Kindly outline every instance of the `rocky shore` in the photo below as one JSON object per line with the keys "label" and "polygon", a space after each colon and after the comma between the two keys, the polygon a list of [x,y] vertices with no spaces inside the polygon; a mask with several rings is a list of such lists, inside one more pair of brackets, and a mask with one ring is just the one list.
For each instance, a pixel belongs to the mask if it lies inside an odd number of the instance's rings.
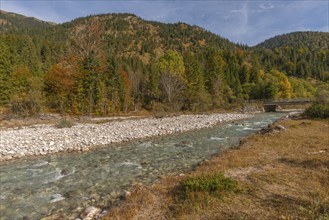
{"label": "rocky shore", "polygon": [[44,155],[60,152],[87,151],[92,147],[106,145],[113,143],[127,142],[131,140],[170,134],[191,130],[211,127],[219,123],[243,119],[252,117],[252,115],[246,114],[210,114],[208,115],[184,115],[173,117],[136,119],[128,120],[116,121],[100,124],[78,124],[70,128],[57,128],[53,125],[38,125],[6,129],[0,131],[0,161],[10,160],[29,156]]}

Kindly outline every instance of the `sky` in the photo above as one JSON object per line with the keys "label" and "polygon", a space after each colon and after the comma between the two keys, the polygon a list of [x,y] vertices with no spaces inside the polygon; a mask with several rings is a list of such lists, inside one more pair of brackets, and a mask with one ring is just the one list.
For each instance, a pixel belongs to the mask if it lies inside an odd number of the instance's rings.
{"label": "sky", "polygon": [[329,32],[329,0],[243,0],[207,0],[203,1],[193,0],[168,0],[164,1],[158,0],[154,1],[150,0],[83,0],[0,0],[0,9],[6,11],[18,13],[27,16],[35,17],[42,20],[60,23],[66,22],[79,17],[103,13],[132,13],[146,20],[157,21],[167,23],[184,22],[193,25],[198,25],[233,42],[245,44],[252,46],[276,35],[297,31],[316,31]]}

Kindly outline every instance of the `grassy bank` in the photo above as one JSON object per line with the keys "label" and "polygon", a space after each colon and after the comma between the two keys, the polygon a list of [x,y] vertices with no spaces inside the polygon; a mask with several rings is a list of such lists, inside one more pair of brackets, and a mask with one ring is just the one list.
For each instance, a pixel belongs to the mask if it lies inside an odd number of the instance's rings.
{"label": "grassy bank", "polygon": [[228,150],[209,161],[199,166],[191,174],[163,178],[160,182],[148,187],[142,186],[136,188],[119,207],[112,208],[105,219],[318,219],[323,220],[329,218],[329,120],[286,120],[280,122],[287,130],[254,135],[236,149]]}

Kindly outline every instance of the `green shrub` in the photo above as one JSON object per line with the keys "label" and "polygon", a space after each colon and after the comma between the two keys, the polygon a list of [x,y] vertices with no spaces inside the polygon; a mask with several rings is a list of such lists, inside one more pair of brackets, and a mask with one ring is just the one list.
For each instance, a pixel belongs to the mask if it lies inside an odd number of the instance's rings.
{"label": "green shrub", "polygon": [[224,192],[240,192],[241,190],[239,186],[237,181],[230,178],[226,177],[222,174],[214,174],[216,175],[198,176],[194,177],[190,177],[182,181],[181,184],[182,189],[185,194],[189,192],[211,192],[209,193],[215,192],[219,193]]}
{"label": "green shrub", "polygon": [[75,124],[73,123],[67,119],[65,118],[61,118],[61,120],[54,126],[57,128],[69,128],[73,126]]}
{"label": "green shrub", "polygon": [[329,105],[321,104],[315,103],[317,104],[314,104],[310,107],[305,110],[304,115],[311,118],[329,118]]}

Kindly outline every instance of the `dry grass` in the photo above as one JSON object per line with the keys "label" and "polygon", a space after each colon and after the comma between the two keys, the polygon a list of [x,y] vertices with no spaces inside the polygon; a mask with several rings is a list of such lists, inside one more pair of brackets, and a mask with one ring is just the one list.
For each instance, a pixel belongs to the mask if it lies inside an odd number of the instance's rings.
{"label": "dry grass", "polygon": [[168,206],[166,205],[173,203],[172,198],[168,190],[174,188],[177,183],[176,177],[169,177],[162,180],[162,184],[158,184],[155,190],[155,187],[137,186],[134,190],[131,196],[126,197],[121,205],[112,209],[111,210],[108,216],[102,219],[111,219],[118,220],[135,219],[133,220],[142,219],[158,219],[156,220],[166,219]]}
{"label": "dry grass", "polygon": [[200,166],[187,176],[215,175],[213,174],[224,173],[227,177],[237,180],[243,191],[239,193],[229,192],[219,197],[210,192],[195,192],[182,196],[180,184],[185,177],[170,177],[162,179],[159,183],[147,188],[139,188],[118,207],[112,209],[106,219],[315,219],[324,220],[329,218],[329,121],[287,120],[279,123],[288,129],[284,131],[252,136],[237,149],[228,150]]}

